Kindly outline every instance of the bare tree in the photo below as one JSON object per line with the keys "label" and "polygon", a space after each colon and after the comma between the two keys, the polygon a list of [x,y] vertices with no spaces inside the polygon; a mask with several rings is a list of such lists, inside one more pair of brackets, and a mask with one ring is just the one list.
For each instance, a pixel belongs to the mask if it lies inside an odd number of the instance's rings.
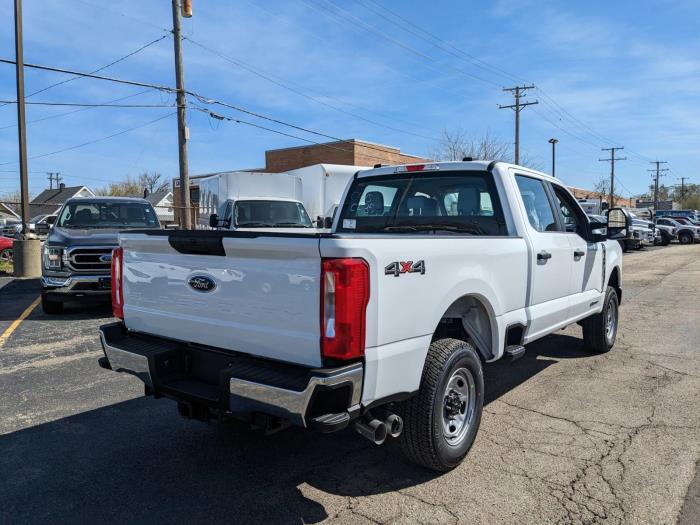
{"label": "bare tree", "polygon": [[161,174],[156,172],[150,173],[147,172],[142,174],[136,179],[128,176],[120,182],[111,183],[106,187],[97,189],[96,193],[100,195],[111,196],[143,196],[146,189],[150,193],[154,193],[166,189],[170,186],[167,181],[161,181]]}
{"label": "bare tree", "polygon": [[145,189],[149,189],[149,193],[153,193],[161,191],[169,187],[168,181],[161,181],[161,174],[157,172],[150,173],[146,172],[139,176],[139,181]]}
{"label": "bare tree", "polygon": [[[433,159],[445,161],[459,161],[466,157],[482,160],[499,160],[509,162],[513,162],[513,149],[511,144],[492,136],[488,131],[480,137],[468,134],[462,130],[443,130],[439,147],[431,153]],[[542,169],[541,163],[531,156],[523,155],[521,161],[522,165],[538,170]]]}

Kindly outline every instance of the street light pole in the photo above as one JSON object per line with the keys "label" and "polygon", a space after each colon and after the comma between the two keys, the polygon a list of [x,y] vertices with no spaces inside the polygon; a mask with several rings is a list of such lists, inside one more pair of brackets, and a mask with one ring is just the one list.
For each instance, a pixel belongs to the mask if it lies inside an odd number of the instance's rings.
{"label": "street light pole", "polygon": [[548,142],[552,145],[552,177],[555,177],[556,156],[555,155],[555,147],[558,142],[558,139],[554,138],[550,138]]}
{"label": "street light pole", "polygon": [[15,20],[16,77],[17,116],[18,130],[19,162],[20,170],[20,182],[22,229],[23,236],[28,235],[29,207],[28,171],[27,162],[25,105],[24,84],[23,46],[22,19],[22,0],[15,0],[14,8]]}

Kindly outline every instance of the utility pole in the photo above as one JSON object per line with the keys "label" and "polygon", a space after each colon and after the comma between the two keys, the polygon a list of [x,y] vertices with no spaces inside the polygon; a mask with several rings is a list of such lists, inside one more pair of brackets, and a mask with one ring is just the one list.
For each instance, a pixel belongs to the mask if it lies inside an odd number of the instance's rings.
{"label": "utility pole", "polygon": [[515,113],[515,156],[514,163],[519,165],[520,159],[520,111],[526,107],[526,106],[538,104],[538,101],[524,102],[526,103],[521,102],[521,98],[525,96],[523,92],[530,89],[534,89],[534,84],[529,86],[516,86],[512,88],[504,88],[503,91],[508,92],[513,92],[515,101],[515,104],[504,106],[499,104],[499,109],[514,109]]}
{"label": "utility pole", "polygon": [[552,145],[552,177],[555,177],[555,166],[556,164],[555,147],[558,142],[558,139],[554,138],[550,138],[548,142]]}
{"label": "utility pole", "polygon": [[15,0],[14,8],[15,22],[16,75],[17,114],[20,175],[20,182],[22,229],[22,235],[28,234],[29,208],[28,169],[28,164],[26,144],[26,129],[25,106],[24,83],[23,44],[22,21],[22,0]]}
{"label": "utility pole", "polygon": [[[181,27],[181,13],[179,0],[172,0],[173,30],[177,99],[178,142],[180,186],[180,203],[182,211],[181,228],[186,229],[191,229],[190,201],[189,185],[187,141],[189,137],[189,130],[186,124],[186,103],[184,79],[184,70],[182,54]],[[187,12],[191,13],[191,2],[185,0]]]}
{"label": "utility pole", "polygon": [[666,164],[666,161],[651,161],[650,163],[656,165],[655,169],[647,170],[651,172],[655,172],[654,197],[654,214],[656,214],[658,208],[659,194],[659,179],[662,172],[670,171],[666,168],[661,169],[660,166],[662,164]]}
{"label": "utility pole", "polygon": [[688,177],[680,177],[681,183],[681,190],[680,197],[681,201],[683,201],[685,197],[685,186],[684,181],[688,179]]}
{"label": "utility pole", "polygon": [[611,155],[609,159],[599,159],[599,161],[610,162],[611,164],[611,176],[610,189],[609,204],[609,208],[614,208],[614,188],[615,166],[615,161],[627,160],[626,157],[615,158],[615,151],[624,149],[624,146],[619,147],[601,148],[602,151],[610,151]]}
{"label": "utility pole", "polygon": [[48,189],[53,189],[53,182],[55,179],[56,183],[56,189],[60,188],[60,183],[61,179],[60,174],[59,172],[47,172],[50,184],[50,188]]}

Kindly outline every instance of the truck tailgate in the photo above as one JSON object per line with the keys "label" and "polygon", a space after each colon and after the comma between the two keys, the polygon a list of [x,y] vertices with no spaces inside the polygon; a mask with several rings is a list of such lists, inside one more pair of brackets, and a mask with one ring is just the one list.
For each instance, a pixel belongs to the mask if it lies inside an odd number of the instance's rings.
{"label": "truck tailgate", "polygon": [[128,329],[182,341],[206,345],[272,359],[316,367],[321,366],[320,345],[320,278],[321,266],[318,235],[258,235],[251,233],[238,235],[220,232],[161,232],[155,233],[125,233],[120,236],[120,243],[123,248],[124,321]]}

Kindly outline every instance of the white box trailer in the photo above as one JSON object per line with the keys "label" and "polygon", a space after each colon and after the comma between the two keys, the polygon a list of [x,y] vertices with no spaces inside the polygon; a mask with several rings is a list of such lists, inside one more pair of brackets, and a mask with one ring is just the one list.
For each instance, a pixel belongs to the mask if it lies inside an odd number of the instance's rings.
{"label": "white box trailer", "polygon": [[[358,171],[369,169],[361,166],[326,164],[318,164],[288,171],[289,176],[301,178],[302,184],[302,201],[311,219],[316,222],[318,218],[332,217],[348,183]],[[322,219],[319,227],[323,224]]]}
{"label": "white box trailer", "polygon": [[211,226],[210,219],[211,215],[217,215],[219,227],[227,229],[277,227],[311,227],[311,223],[302,202],[302,182],[300,178],[286,173],[271,173],[240,171],[218,173],[199,179],[199,226]]}

